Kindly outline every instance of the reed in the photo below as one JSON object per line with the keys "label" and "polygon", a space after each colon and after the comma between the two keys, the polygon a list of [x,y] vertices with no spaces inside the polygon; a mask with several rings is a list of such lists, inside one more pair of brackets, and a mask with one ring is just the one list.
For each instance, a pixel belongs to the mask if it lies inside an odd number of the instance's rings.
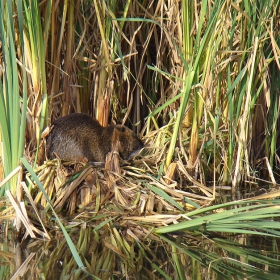
{"label": "reed", "polygon": [[[22,6],[18,5],[18,9],[17,13],[22,15],[18,17],[17,22],[14,22],[13,13],[14,12],[12,2],[6,2],[8,3],[1,2],[0,6],[1,20],[1,42],[3,53],[3,60],[4,66],[1,74],[0,87],[0,120],[1,142],[2,140],[1,151],[3,168],[5,177],[19,165],[20,158],[23,154],[25,137],[25,132],[26,120],[25,116],[27,109],[27,87],[25,61],[22,60],[19,67],[17,61],[17,56],[23,57],[22,56],[25,52],[23,45],[24,36],[23,31]],[[10,189],[14,195],[17,187],[17,177],[13,176],[0,191],[1,196],[4,194],[5,190]],[[21,79],[22,84],[19,83]]]}

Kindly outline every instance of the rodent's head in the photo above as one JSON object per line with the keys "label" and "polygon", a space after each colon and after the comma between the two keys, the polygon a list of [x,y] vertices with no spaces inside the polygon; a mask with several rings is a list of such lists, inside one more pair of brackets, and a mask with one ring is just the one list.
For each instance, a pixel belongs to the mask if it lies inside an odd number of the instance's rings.
{"label": "rodent's head", "polygon": [[143,142],[139,139],[139,138],[133,131],[126,127],[121,125],[116,125],[115,128],[115,134],[120,143],[119,152],[121,158],[125,160],[128,160],[140,152],[140,151],[144,146]]}

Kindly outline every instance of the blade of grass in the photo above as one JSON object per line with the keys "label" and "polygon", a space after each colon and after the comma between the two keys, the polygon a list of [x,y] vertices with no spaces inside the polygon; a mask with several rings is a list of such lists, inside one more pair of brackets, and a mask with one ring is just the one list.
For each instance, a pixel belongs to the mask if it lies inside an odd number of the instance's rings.
{"label": "blade of grass", "polygon": [[151,185],[144,183],[144,185],[155,193],[157,194],[164,199],[177,208],[182,211],[184,211],[184,209],[170,196],[164,191],[161,189]]}
{"label": "blade of grass", "polygon": [[[22,9],[21,1],[17,7],[20,14],[20,17],[13,17],[12,1],[5,2],[1,1],[0,6],[0,30],[3,53],[3,58],[5,65],[5,70],[3,73],[3,78],[0,82],[0,110],[0,122],[4,154],[3,152],[4,174],[6,175],[10,173],[13,169],[17,167],[23,154],[25,135],[26,109],[27,103],[27,88],[25,67],[23,62],[23,76],[21,77],[23,84],[23,98],[21,103],[19,83],[20,74],[18,70],[15,40],[16,33],[14,27],[14,21],[18,20],[19,31],[21,35],[19,37],[22,39],[23,34]],[[0,189],[0,195],[3,195],[6,189],[10,189],[12,194],[14,195],[16,191],[16,179],[14,176],[5,187]],[[23,45],[21,50],[24,51]]]}
{"label": "blade of grass", "polygon": [[60,227],[64,235],[68,245],[76,262],[80,269],[87,273],[88,273],[84,266],[82,261],[79,255],[73,242],[68,234],[66,230],[55,211],[49,198],[43,186],[38,178],[30,165],[25,158],[21,158],[21,161],[25,167],[31,175],[39,187],[46,199],[56,219],[56,220]]}
{"label": "blade of grass", "polygon": [[[245,231],[249,234],[265,235],[264,231],[269,231],[269,228],[273,227],[270,223],[266,230],[265,226],[261,232],[259,230],[260,223],[249,223],[255,221],[260,222],[265,224],[268,221],[263,218],[270,218],[277,217],[280,207],[276,205],[271,206],[266,204],[258,204],[256,205],[244,206],[234,209],[227,210],[219,213],[210,214],[200,217],[195,217],[191,220],[180,222],[180,223],[156,229],[155,232],[159,234],[176,231],[183,230],[198,230],[201,226],[208,230],[208,223],[210,226],[211,231],[220,231],[220,227],[222,228],[226,224],[230,224],[231,230],[226,232],[238,233],[239,232],[244,232],[239,227],[240,221],[248,221],[247,226],[251,225],[252,230]],[[280,231],[275,231],[274,234],[265,234],[271,236],[280,237]],[[275,221],[274,224],[274,228],[280,228],[280,223]],[[204,212],[210,211],[208,207],[202,210]],[[199,211],[194,209],[193,213],[197,213]],[[189,214],[188,217],[192,216],[192,213]],[[212,227],[215,223],[216,227]]]}

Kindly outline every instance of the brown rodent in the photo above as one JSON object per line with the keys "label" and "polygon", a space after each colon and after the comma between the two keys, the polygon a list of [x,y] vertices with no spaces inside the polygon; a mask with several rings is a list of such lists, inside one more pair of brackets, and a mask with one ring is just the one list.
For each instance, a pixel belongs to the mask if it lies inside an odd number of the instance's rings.
{"label": "brown rodent", "polygon": [[98,123],[98,121],[85,114],[79,113],[75,113],[58,119],[52,124],[53,126],[48,136],[46,145],[48,158],[54,158],[56,153],[62,160],[77,161],[86,158],[90,162],[105,162],[106,155],[111,151],[112,147],[113,136],[119,140],[119,154],[122,159],[127,160],[137,154],[144,146],[142,142],[135,133],[126,127],[119,125],[103,127]]}

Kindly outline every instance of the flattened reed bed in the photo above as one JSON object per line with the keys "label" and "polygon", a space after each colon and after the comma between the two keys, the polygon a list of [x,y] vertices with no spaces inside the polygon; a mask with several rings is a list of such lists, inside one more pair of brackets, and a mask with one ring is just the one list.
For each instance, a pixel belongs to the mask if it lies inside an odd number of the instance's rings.
{"label": "flattened reed bed", "polygon": [[[162,130],[158,130],[157,134],[153,134],[151,138],[146,138],[147,151],[142,155],[138,156],[130,163],[121,161],[121,166],[118,158],[108,156],[105,167],[90,166],[87,162],[81,163],[62,162],[58,159],[46,162],[35,170],[36,174],[43,185],[56,211],[72,217],[89,217],[97,216],[112,212],[112,216],[117,216],[124,221],[141,221],[158,227],[179,222],[182,215],[187,212],[220,203],[226,203],[231,201],[231,190],[230,186],[216,184],[213,186],[211,181],[205,183],[204,170],[200,175],[199,170],[188,169],[183,153],[177,152],[178,158],[174,160],[167,171],[163,172],[165,156],[154,144],[157,140],[157,135],[162,133]],[[250,182],[251,188],[251,196],[248,192],[245,197],[253,199],[277,198],[278,192],[272,188],[268,191],[264,186],[262,191],[256,183],[257,179],[252,177]],[[48,207],[48,203],[31,177],[27,174],[27,180],[31,187],[35,202],[40,204],[44,207]],[[202,162],[197,166],[203,166]],[[260,195],[266,191],[269,193]],[[115,171],[109,170],[113,167]]]}
{"label": "flattened reed bed", "polygon": [[[98,167],[94,167],[85,163],[63,163],[58,159],[45,162],[36,172],[53,204],[65,228],[79,252],[87,271],[98,277],[105,278],[111,275],[149,275],[147,279],[160,279],[163,274],[166,279],[177,274],[171,264],[185,262],[184,268],[189,267],[192,261],[196,259],[200,272],[204,271],[205,261],[209,264],[221,258],[221,249],[224,259],[231,260],[231,251],[236,251],[240,257],[245,256],[253,260],[255,253],[244,247],[241,240],[244,233],[261,235],[271,238],[280,234],[279,217],[279,200],[270,201],[280,196],[279,189],[242,201],[234,201],[218,205],[216,201],[231,197],[231,190],[204,185],[188,174],[186,164],[180,159],[173,162],[171,176],[158,176],[164,161],[155,163],[158,157],[147,154],[136,158],[132,165],[120,166],[120,174]],[[65,238],[53,217],[48,203],[28,173],[26,177],[36,204],[26,205],[27,217],[31,218],[28,232],[34,231],[34,238],[51,238],[44,250],[51,255],[41,260],[48,269],[42,272],[46,275],[50,275],[56,264],[67,259],[71,260],[57,269],[74,275],[77,268],[75,254],[67,248]],[[256,268],[251,266],[252,271],[248,273],[246,263],[238,265],[234,262],[227,265],[220,261],[212,269],[217,272],[232,266],[238,275],[261,272]],[[258,255],[257,263],[268,262],[273,268],[273,258]],[[40,226],[33,212],[39,204],[39,213],[45,213]],[[40,228],[44,225],[44,231],[34,230],[34,226]],[[28,197],[29,190],[25,187],[24,191]],[[217,193],[214,201],[213,194],[215,189]],[[30,197],[25,201],[33,201]],[[170,257],[172,262],[167,262]]]}

